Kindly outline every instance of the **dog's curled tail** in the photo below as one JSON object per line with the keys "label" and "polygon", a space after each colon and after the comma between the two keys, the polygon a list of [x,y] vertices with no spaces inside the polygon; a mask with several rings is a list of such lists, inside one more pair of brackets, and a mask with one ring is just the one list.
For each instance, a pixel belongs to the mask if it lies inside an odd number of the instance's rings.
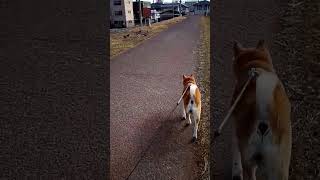
{"label": "dog's curled tail", "polygon": [[271,117],[270,116],[270,110],[273,100],[273,94],[276,87],[279,81],[277,76],[272,72],[269,72],[263,71],[258,77],[256,81],[256,104],[258,123],[258,127],[259,131],[263,134],[269,129],[269,122],[268,122]]}
{"label": "dog's curled tail", "polygon": [[190,96],[189,105],[188,104],[189,109],[189,113],[193,113],[194,109],[198,107],[196,106],[198,106],[200,97],[199,98],[200,94],[199,90],[197,86],[198,85],[192,84],[190,87],[189,92]]}

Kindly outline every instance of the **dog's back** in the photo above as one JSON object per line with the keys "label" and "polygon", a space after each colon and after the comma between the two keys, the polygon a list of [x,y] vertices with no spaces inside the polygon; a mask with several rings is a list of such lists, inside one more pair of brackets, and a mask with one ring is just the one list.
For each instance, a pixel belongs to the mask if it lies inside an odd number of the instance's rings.
{"label": "dog's back", "polygon": [[186,92],[183,97],[183,119],[187,119],[187,125],[191,125],[191,119],[190,117],[191,115],[194,122],[193,137],[194,142],[197,138],[198,125],[200,120],[201,112],[201,96],[200,91],[197,85],[196,84],[195,79],[193,75],[189,76],[187,76],[183,75],[183,80],[184,90],[186,90]]}
{"label": "dog's back", "polygon": [[188,88],[184,96],[183,95],[184,106],[187,113],[194,113],[192,112],[200,108],[201,108],[201,96],[200,91],[197,85],[193,76],[193,75],[190,76],[184,76],[184,80],[183,85],[184,83],[184,89]]}
{"label": "dog's back", "polygon": [[258,44],[257,49],[250,49],[240,48],[234,62],[234,68],[237,79],[237,84],[234,93],[233,100],[237,97],[243,85],[247,79],[247,74],[250,68],[257,68],[259,74],[255,81],[252,81],[247,88],[234,113],[237,140],[241,157],[242,165],[249,176],[253,176],[253,170],[257,165],[263,171],[265,171],[266,175],[275,179],[287,179],[291,153],[291,134],[290,111],[290,103],[283,86],[281,82],[278,78],[273,68],[270,56],[265,48]]}
{"label": "dog's back", "polygon": [[192,113],[198,109],[199,108],[201,108],[201,95],[199,89],[196,84],[191,84],[188,91],[186,93],[184,97],[184,103],[187,112]]}

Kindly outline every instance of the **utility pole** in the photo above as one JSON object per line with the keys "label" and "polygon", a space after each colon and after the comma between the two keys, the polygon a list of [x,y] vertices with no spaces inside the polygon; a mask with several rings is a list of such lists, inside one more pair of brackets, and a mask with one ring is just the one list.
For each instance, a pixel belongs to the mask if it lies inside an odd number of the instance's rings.
{"label": "utility pole", "polygon": [[174,0],[172,0],[172,6],[173,10],[172,8],[173,12],[173,19],[174,17]]}
{"label": "utility pole", "polygon": [[181,8],[182,8],[181,4],[181,0],[180,0],[179,7],[179,16],[182,16],[182,12],[181,14],[182,10]]}
{"label": "utility pole", "polygon": [[138,2],[139,6],[139,16],[140,22],[140,26],[143,26],[142,19],[142,12],[141,8],[142,10],[141,5],[141,0],[139,0],[139,4]]}

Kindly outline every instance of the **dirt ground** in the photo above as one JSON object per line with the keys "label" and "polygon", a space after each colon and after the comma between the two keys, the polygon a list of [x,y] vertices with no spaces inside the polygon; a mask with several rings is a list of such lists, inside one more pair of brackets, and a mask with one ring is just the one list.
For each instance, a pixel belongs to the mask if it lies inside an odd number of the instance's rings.
{"label": "dirt ground", "polygon": [[145,40],[150,38],[162,31],[166,29],[170,26],[177,23],[182,21],[183,20],[187,18],[183,16],[182,17],[178,17],[153,24],[149,27],[150,26],[142,26],[144,27],[137,26],[132,28],[120,29],[114,29],[110,31],[110,55],[112,59],[114,57],[129,49],[134,47]]}
{"label": "dirt ground", "polygon": [[202,111],[200,125],[199,130],[199,141],[200,149],[197,153],[198,159],[201,165],[202,173],[198,176],[203,180],[208,179],[210,174],[209,169],[210,165],[209,161],[210,129],[210,16],[202,16],[201,19],[201,38],[197,54],[198,58],[197,77],[197,82],[201,90],[202,96]]}
{"label": "dirt ground", "polygon": [[275,69],[287,69],[278,73],[283,81],[292,104],[292,126],[293,138],[292,157],[290,173],[290,179],[294,180],[319,179],[320,175],[319,168],[320,170],[320,145],[319,141],[320,137],[319,132],[320,126],[319,122],[320,118],[320,98],[319,87],[320,83],[319,79],[320,75],[320,61],[318,58],[320,54],[320,2],[316,0],[307,0],[303,1],[292,0],[282,9],[281,16],[281,31],[274,38],[276,49],[279,49],[279,55],[286,61],[275,61]]}

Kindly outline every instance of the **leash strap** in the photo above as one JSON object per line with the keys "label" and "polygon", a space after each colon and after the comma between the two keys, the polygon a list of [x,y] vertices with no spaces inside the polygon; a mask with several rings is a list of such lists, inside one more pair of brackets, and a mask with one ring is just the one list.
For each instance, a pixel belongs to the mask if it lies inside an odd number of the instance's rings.
{"label": "leash strap", "polygon": [[179,105],[184,95],[188,89],[191,85],[191,84],[187,86],[182,95],[177,103],[177,105]]}
{"label": "leash strap", "polygon": [[[154,138],[159,134],[157,133],[151,138],[152,140],[149,144],[147,148],[143,151],[142,155],[138,161],[135,165],[126,179],[127,180],[128,180],[141,161],[145,156],[146,154],[149,150],[151,146],[157,138]],[[165,118],[165,121],[167,121],[171,118],[170,117],[176,109],[178,106],[182,98],[186,92],[187,90],[191,85],[192,84],[189,84],[182,95],[177,104],[168,114]],[[169,127],[171,128],[175,127],[173,126]]]}
{"label": "leash strap", "polygon": [[220,135],[222,130],[228,119],[229,119],[233,112],[235,108],[242,96],[250,82],[253,78],[258,75],[258,73],[256,69],[255,68],[251,68],[248,75],[249,75],[249,77],[235,101],[228,112],[228,113],[222,122],[218,129],[215,133],[215,136],[219,136]]}

